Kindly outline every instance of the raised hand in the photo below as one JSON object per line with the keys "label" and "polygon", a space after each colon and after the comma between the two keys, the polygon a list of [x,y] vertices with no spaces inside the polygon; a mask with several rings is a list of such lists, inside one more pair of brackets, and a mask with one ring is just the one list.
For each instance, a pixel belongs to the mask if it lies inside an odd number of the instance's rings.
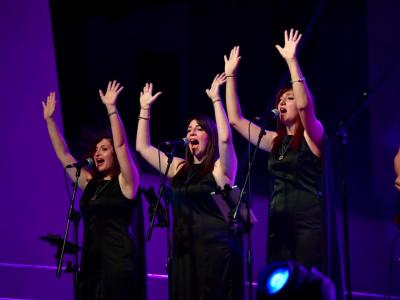
{"label": "raised hand", "polygon": [[146,83],[143,89],[144,90],[140,92],[140,104],[142,109],[149,109],[153,103],[162,93],[163,92],[157,92],[154,96],[153,93],[153,84],[151,83]]}
{"label": "raised hand", "polygon": [[51,118],[52,118],[53,115],[55,110],[56,104],[55,92],[51,92],[47,98],[46,102],[44,101],[42,101],[43,111],[43,116],[46,121]]}
{"label": "raised hand", "polygon": [[228,76],[235,76],[237,71],[238,66],[241,58],[239,55],[240,46],[235,46],[231,51],[228,59],[226,55],[224,55],[225,67],[225,74]]}
{"label": "raised hand", "polygon": [[109,81],[108,84],[107,89],[105,95],[102,90],[99,90],[99,94],[103,104],[108,105],[115,105],[116,103],[117,98],[119,94],[123,89],[123,85],[122,87],[116,80],[112,81]]}
{"label": "raised hand", "polygon": [[217,74],[214,79],[210,88],[211,89],[206,89],[206,92],[209,98],[214,101],[217,100],[221,100],[219,91],[220,87],[220,86],[226,82],[226,77],[225,73],[221,73],[223,74]]}
{"label": "raised hand", "polygon": [[296,58],[296,52],[297,46],[302,36],[303,35],[298,32],[298,30],[294,31],[292,28],[289,33],[289,35],[286,29],[284,35],[284,40],[285,40],[283,49],[280,45],[275,45],[276,48],[284,59],[288,61],[289,60]]}

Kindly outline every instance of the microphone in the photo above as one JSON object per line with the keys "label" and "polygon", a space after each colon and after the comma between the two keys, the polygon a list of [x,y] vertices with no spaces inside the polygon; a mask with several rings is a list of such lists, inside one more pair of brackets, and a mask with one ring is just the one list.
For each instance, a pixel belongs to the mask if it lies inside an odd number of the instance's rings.
{"label": "microphone", "polygon": [[272,109],[272,110],[260,116],[257,116],[252,119],[255,120],[259,121],[264,120],[268,121],[270,120],[274,120],[278,118],[279,118],[280,114],[279,110],[275,109]]}
{"label": "microphone", "polygon": [[159,145],[168,146],[182,146],[184,147],[188,145],[189,144],[189,140],[185,137],[183,138],[178,140],[168,141],[163,142]]}
{"label": "microphone", "polygon": [[88,167],[92,167],[94,164],[94,160],[91,158],[87,158],[87,159],[70,164],[64,167],[67,168],[77,168]]}

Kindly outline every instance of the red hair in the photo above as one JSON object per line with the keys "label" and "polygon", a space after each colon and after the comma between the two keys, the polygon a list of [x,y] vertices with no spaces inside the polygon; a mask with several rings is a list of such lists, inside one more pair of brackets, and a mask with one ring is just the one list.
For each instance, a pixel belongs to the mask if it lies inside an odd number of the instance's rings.
{"label": "red hair", "polygon": [[[303,137],[304,133],[304,128],[299,115],[297,116],[296,123],[296,128],[295,133],[291,142],[289,148],[297,153],[300,149],[301,141]],[[277,154],[285,136],[287,136],[287,132],[285,124],[278,118],[277,121],[277,135],[273,141],[273,146],[271,152]],[[291,90],[291,87],[285,87],[280,89],[276,97],[276,108],[278,108],[278,105],[283,94]]]}

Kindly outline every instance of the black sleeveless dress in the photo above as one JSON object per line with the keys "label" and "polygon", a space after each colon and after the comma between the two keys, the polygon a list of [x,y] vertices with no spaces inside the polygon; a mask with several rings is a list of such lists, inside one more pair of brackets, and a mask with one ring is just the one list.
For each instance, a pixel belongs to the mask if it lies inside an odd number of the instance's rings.
{"label": "black sleeveless dress", "polygon": [[117,177],[111,180],[93,180],[89,182],[81,198],[80,206],[83,218],[84,228],[83,252],[81,262],[80,285],[80,300],[106,300],[145,299],[145,276],[143,240],[143,220],[140,200],[128,200],[122,193]]}
{"label": "black sleeveless dress", "polygon": [[198,176],[201,165],[193,165],[185,178],[173,178],[172,183],[172,197],[171,201],[173,213],[173,252],[171,277],[171,299],[176,300],[237,300],[243,299],[243,253],[242,236],[233,234],[223,218],[210,193],[216,190],[217,185],[211,172],[202,176]]}
{"label": "black sleeveless dress", "polygon": [[282,160],[279,159],[280,154],[284,153],[288,144],[291,140],[293,136],[286,136],[283,141],[278,154],[271,153],[269,157],[268,167],[273,177],[273,188],[270,209],[269,229],[268,252],[268,261],[284,260],[292,259],[309,268],[315,265],[320,271],[323,266],[322,261],[322,253],[323,245],[322,230],[323,208],[321,189],[322,165],[322,160],[314,155],[311,151],[303,136],[300,148],[299,152],[294,152],[290,149],[287,150]]}

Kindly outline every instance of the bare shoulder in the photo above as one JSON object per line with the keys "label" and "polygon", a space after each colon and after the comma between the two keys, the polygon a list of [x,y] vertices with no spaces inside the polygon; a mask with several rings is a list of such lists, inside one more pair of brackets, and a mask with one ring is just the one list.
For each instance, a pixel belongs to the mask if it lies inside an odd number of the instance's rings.
{"label": "bare shoulder", "polygon": [[187,162],[183,159],[178,157],[174,157],[171,168],[174,170],[174,174],[173,172],[172,177],[176,175],[181,169],[185,164]]}
{"label": "bare shoulder", "polygon": [[261,141],[260,148],[265,151],[270,152],[272,151],[273,143],[274,140],[278,134],[274,131],[266,131],[266,133],[262,139]]}
{"label": "bare shoulder", "polygon": [[320,145],[319,145],[312,140],[306,131],[304,131],[304,137],[306,141],[306,142],[310,149],[313,154],[318,157],[321,158],[323,150],[322,148],[323,146],[321,141]]}
{"label": "bare shoulder", "polygon": [[230,178],[224,174],[222,166],[220,159],[217,159],[215,163],[214,164],[214,168],[212,172],[213,175],[216,182],[218,186],[223,187],[227,184],[232,185],[234,184],[234,178]]}
{"label": "bare shoulder", "polygon": [[86,169],[82,169],[80,179],[79,177],[78,183],[79,187],[82,191],[85,190],[85,189],[88,184],[93,178],[92,174],[87,170]]}
{"label": "bare shoulder", "polygon": [[122,175],[122,173],[119,173],[118,177],[118,181],[123,195],[127,198],[131,200],[133,200],[136,196],[136,192],[137,192],[134,187],[135,186],[134,184],[130,184],[125,181]]}

